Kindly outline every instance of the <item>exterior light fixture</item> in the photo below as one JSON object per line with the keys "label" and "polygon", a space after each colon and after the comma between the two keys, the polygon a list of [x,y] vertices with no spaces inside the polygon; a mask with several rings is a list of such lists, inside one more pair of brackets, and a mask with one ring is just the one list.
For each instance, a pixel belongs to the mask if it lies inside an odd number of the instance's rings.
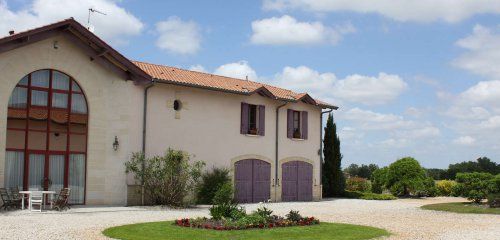
{"label": "exterior light fixture", "polygon": [[117,151],[119,147],[119,142],[117,137],[116,135],[113,143],[113,147],[114,151]]}
{"label": "exterior light fixture", "polygon": [[54,49],[58,49],[59,48],[59,44],[58,41],[54,41],[53,43],[53,47]]}

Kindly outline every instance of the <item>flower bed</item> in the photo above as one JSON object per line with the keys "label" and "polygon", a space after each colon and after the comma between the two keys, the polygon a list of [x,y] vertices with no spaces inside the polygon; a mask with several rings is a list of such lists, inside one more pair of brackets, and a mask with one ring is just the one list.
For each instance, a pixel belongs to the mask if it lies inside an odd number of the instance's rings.
{"label": "flower bed", "polygon": [[224,219],[216,220],[203,217],[204,218],[184,219],[179,219],[174,222],[174,225],[184,227],[209,229],[218,230],[239,230],[255,228],[271,228],[295,226],[306,226],[320,224],[319,220],[313,217],[302,217],[295,211],[291,211],[286,218],[275,215],[265,216],[258,213],[251,214],[238,219]]}

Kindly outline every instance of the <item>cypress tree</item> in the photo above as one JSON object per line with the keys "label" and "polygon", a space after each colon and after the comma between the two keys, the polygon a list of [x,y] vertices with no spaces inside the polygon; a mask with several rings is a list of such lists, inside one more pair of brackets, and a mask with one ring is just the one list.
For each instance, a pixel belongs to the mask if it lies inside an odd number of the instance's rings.
{"label": "cypress tree", "polygon": [[327,121],[326,127],[324,128],[325,132],[323,143],[324,147],[323,151],[324,157],[324,162],[322,168],[322,172],[323,194],[324,197],[336,197],[344,195],[345,184],[345,180],[342,172],[341,165],[342,156],[340,152],[340,140],[337,134],[336,129],[336,125],[334,122],[332,114],[329,114]]}

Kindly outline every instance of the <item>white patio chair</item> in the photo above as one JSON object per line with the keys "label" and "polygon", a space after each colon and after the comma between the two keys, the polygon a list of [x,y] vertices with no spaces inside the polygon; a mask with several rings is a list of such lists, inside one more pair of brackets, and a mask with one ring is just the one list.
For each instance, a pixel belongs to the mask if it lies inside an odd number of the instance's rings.
{"label": "white patio chair", "polygon": [[32,191],[30,195],[30,210],[35,212],[34,205],[38,205],[39,207],[39,209],[35,211],[37,211],[42,212],[43,204],[43,193],[40,191]]}

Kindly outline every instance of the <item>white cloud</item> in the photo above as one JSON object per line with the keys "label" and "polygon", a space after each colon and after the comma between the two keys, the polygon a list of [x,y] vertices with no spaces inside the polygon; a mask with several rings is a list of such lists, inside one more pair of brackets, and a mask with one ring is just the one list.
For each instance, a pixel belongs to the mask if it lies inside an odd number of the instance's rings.
{"label": "white cloud", "polygon": [[91,23],[96,34],[106,40],[116,44],[122,44],[128,42],[124,39],[128,36],[138,35],[142,30],[144,26],[142,22],[135,16],[119,5],[119,2],[110,0],[83,0],[79,1],[69,0],[35,0],[28,5],[17,11],[10,10],[5,0],[0,0],[0,36],[6,36],[9,30],[14,30],[18,32],[55,22],[72,17],[85,26],[87,26],[88,8],[95,8],[107,15],[93,14],[91,18]]}
{"label": "white cloud", "polygon": [[459,40],[456,44],[467,51],[452,62],[452,64],[476,74],[489,77],[500,78],[500,32],[496,29],[489,28],[476,24],[471,35]]}
{"label": "white cloud", "polygon": [[205,68],[205,67],[199,64],[195,65],[193,65],[189,67],[189,70],[193,71],[202,72],[208,72]]}
{"label": "white cloud", "polygon": [[257,80],[257,74],[255,70],[249,65],[247,61],[242,61],[237,62],[225,64],[218,67],[214,72],[216,74],[231,77],[242,79],[246,79],[248,77],[249,80]]}
{"label": "white cloud", "polygon": [[276,84],[299,92],[307,92],[317,97],[330,101],[336,99],[340,99],[344,101],[360,103],[367,105],[385,104],[397,98],[408,86],[399,76],[382,73],[375,77],[365,76],[357,74],[348,76],[343,79],[337,79],[334,73],[327,72],[321,73],[306,66],[292,67],[286,66],[281,73],[276,74],[275,78],[277,82]]}
{"label": "white cloud", "polygon": [[413,129],[419,126],[417,123],[413,121],[406,120],[401,116],[393,114],[387,114],[379,113],[368,110],[364,110],[356,107],[348,110],[349,111],[339,113],[340,117],[344,120],[352,121],[354,123],[364,130],[385,130],[408,129]]}
{"label": "white cloud", "polygon": [[324,43],[337,44],[342,39],[343,35],[355,32],[357,30],[350,23],[333,27],[324,26],[321,22],[300,22],[288,15],[285,15],[281,17],[275,17],[253,21],[252,26],[253,33],[251,37],[251,42],[255,44],[284,45],[306,45]]}
{"label": "white cloud", "polygon": [[407,84],[399,76],[388,74],[381,72],[377,77],[359,75],[357,74],[348,76],[344,79],[337,81],[335,88],[335,96],[346,100],[347,101],[362,103],[368,105],[383,104],[393,100],[399,96],[403,91],[407,89]]}
{"label": "white cloud", "polygon": [[458,22],[471,17],[477,14],[484,14],[489,13],[496,14],[500,14],[500,2],[488,0],[441,0],[437,1],[433,0],[407,0],[403,1],[385,0],[351,0],[347,1],[331,0],[264,0],[263,8],[267,10],[275,10],[282,11],[292,9],[299,9],[318,13],[351,11],[364,14],[369,13],[379,14],[398,21],[426,22],[441,21],[452,23]]}
{"label": "white cloud", "polygon": [[156,23],[156,31],[159,33],[159,37],[156,42],[157,47],[161,49],[166,50],[173,53],[182,54],[193,54],[197,52],[201,47],[201,36],[200,29],[197,23],[193,21],[184,21],[174,15],[167,20]]}
{"label": "white cloud", "polygon": [[453,140],[453,143],[460,145],[471,146],[469,145],[474,145],[476,143],[476,139],[470,136],[462,136]]}

